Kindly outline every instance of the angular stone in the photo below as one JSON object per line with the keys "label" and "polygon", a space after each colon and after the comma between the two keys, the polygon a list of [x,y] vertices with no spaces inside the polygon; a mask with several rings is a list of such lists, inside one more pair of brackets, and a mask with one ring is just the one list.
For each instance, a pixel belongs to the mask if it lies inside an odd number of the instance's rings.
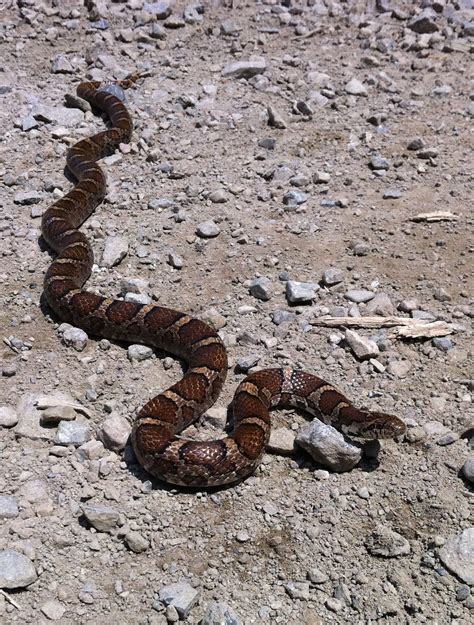
{"label": "angular stone", "polygon": [[346,84],[345,89],[346,93],[357,96],[367,96],[368,92],[366,88],[360,80],[353,78]]}
{"label": "angular stone", "polygon": [[37,578],[37,574],[34,566],[30,559],[24,555],[16,551],[9,549],[0,550],[0,588],[7,589],[23,588],[35,582]]}
{"label": "angular stone", "polygon": [[374,298],[370,300],[367,304],[364,314],[370,316],[370,315],[389,316],[393,315],[395,312],[395,308],[388,295],[384,293],[377,293]]}
{"label": "angular stone", "polygon": [[163,602],[165,606],[171,605],[175,607],[182,620],[186,619],[193,606],[197,603],[200,593],[199,591],[194,588],[189,584],[185,582],[179,582],[174,584],[164,587],[159,590],[159,599]]}
{"label": "angular stone", "polygon": [[318,284],[314,283],[308,283],[288,280],[286,284],[286,294],[287,300],[291,303],[311,303],[317,296],[317,292],[320,288]]}
{"label": "angular stone", "polygon": [[270,435],[270,439],[266,447],[271,451],[281,454],[291,454],[295,448],[295,440],[296,436],[294,432],[288,428],[284,427],[272,428]]}
{"label": "angular stone", "polygon": [[203,238],[212,238],[217,237],[220,233],[220,229],[218,225],[212,220],[207,220],[209,221],[202,222],[197,226],[196,233],[199,236]]}
{"label": "angular stone", "polygon": [[74,421],[61,421],[58,427],[54,440],[55,443],[61,445],[70,445],[79,446],[90,440],[92,436],[91,434],[90,425],[85,420],[79,419]]}
{"label": "angular stone", "polygon": [[266,60],[262,57],[254,56],[256,57],[251,57],[247,60],[242,60],[231,63],[225,66],[222,73],[223,77],[242,78],[250,78],[258,74],[265,72],[266,68]]}
{"label": "angular stone", "polygon": [[322,279],[323,283],[327,286],[332,286],[336,284],[341,283],[344,279],[344,272],[337,268],[330,268],[325,270],[323,274]]}
{"label": "angular stone", "polygon": [[14,408],[7,406],[0,406],[0,427],[11,427],[15,426],[18,422],[18,415]]}
{"label": "angular stone", "polygon": [[345,333],[345,340],[358,359],[365,360],[373,357],[379,355],[379,349],[376,343],[370,339],[367,338],[360,335],[356,332],[348,329]]}
{"label": "angular stone", "polygon": [[213,601],[209,605],[199,625],[243,625],[243,622],[226,603]]}
{"label": "angular stone", "polygon": [[0,519],[15,518],[19,515],[19,511],[17,501],[15,497],[11,496],[4,495],[0,495]]}
{"label": "angular stone", "polygon": [[109,268],[119,264],[123,258],[127,255],[129,247],[128,239],[124,236],[111,236],[106,238],[101,261],[101,266]]}
{"label": "angular stone", "polygon": [[439,551],[439,556],[444,565],[465,583],[474,587],[474,527],[469,527],[457,535],[449,539]]}
{"label": "angular stone", "polygon": [[152,348],[145,345],[137,344],[133,344],[128,346],[127,353],[128,359],[132,362],[140,362],[148,359],[152,357],[154,353]]}
{"label": "angular stone", "polygon": [[112,415],[105,419],[105,420],[97,432],[97,436],[106,448],[117,452],[123,450],[125,447],[131,431],[131,426],[127,419],[118,415]]}
{"label": "angular stone", "polygon": [[436,13],[430,8],[426,8],[412,18],[408,23],[408,28],[417,33],[418,34],[428,34],[436,32],[440,29],[439,28],[435,21]]}
{"label": "angular stone", "polygon": [[249,290],[250,294],[259,299],[263,301],[267,301],[271,298],[272,294],[271,284],[271,280],[265,277],[261,277],[253,279],[250,283]]}
{"label": "angular stone", "polygon": [[65,606],[56,600],[49,600],[44,603],[41,607],[41,612],[50,620],[55,621],[60,620],[63,616],[66,610]]}
{"label": "angular stone", "polygon": [[410,544],[404,537],[390,529],[380,524],[378,524],[376,528],[368,538],[365,543],[368,552],[373,555],[390,558],[406,555],[410,553]]}
{"label": "angular stone", "polygon": [[89,523],[98,531],[105,532],[109,532],[117,527],[120,515],[118,511],[113,508],[106,506],[93,504],[89,504],[82,507],[84,515]]}
{"label": "angular stone", "polygon": [[342,472],[351,470],[360,460],[362,456],[362,452],[360,448],[350,444],[346,441],[342,433],[316,419],[301,428],[296,437],[296,443],[307,451],[313,458],[316,462],[332,469],[333,471]]}

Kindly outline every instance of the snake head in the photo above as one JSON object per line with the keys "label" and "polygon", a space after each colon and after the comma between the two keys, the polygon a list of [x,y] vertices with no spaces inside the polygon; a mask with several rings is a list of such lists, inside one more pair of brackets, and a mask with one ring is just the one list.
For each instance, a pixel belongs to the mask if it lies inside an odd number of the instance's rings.
{"label": "snake head", "polygon": [[402,420],[395,416],[380,412],[371,412],[370,417],[365,421],[358,424],[358,435],[364,438],[371,439],[378,439],[395,438],[404,434],[406,430],[406,425]]}

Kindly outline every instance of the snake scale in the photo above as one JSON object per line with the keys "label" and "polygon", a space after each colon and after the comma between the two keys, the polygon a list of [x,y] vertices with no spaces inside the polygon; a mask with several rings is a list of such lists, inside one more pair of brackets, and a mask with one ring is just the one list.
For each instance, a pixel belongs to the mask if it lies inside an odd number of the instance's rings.
{"label": "snake scale", "polygon": [[307,372],[289,368],[272,368],[251,373],[238,386],[232,403],[233,429],[228,437],[204,442],[179,439],[177,435],[214,404],[221,390],[227,373],[227,356],[224,344],[214,329],[205,323],[182,312],[156,305],[144,305],[100,296],[82,288],[92,271],[93,255],[90,243],[78,229],[105,197],[106,177],[97,161],[131,139],[132,122],[120,91],[135,81],[134,77],[104,88],[98,82],[83,82],[77,88],[77,95],[108,116],[110,128],[73,145],[67,152],[67,166],[77,180],[75,187],[46,210],[42,219],[42,235],[57,255],[45,274],[44,291],[50,308],[63,320],[83,329],[93,336],[128,342],[143,343],[165,350],[187,361],[187,371],[178,382],[146,403],[134,421],[131,436],[132,445],[138,461],[147,472],[169,483],[198,487],[209,487],[237,482],[253,472],[262,458],[270,433],[269,409],[280,406],[301,408],[346,433],[369,438],[393,438],[405,432],[405,424],[395,416],[358,409],[329,383]]}

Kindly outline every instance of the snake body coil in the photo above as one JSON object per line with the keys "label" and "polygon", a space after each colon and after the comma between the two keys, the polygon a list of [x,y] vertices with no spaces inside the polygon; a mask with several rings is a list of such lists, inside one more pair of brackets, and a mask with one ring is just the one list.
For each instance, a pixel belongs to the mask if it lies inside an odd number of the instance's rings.
{"label": "snake body coil", "polygon": [[[226,350],[216,331],[205,323],[182,312],[155,305],[143,305],[99,296],[82,288],[92,270],[93,254],[89,241],[78,229],[105,197],[106,186],[105,175],[96,161],[117,149],[120,143],[129,142],[132,132],[132,120],[121,99],[94,81],[78,85],[77,94],[108,115],[111,128],[79,142],[68,150],[67,165],[78,181],[73,189],[47,209],[42,218],[42,235],[57,255],[45,275],[44,290],[49,304],[59,317],[93,335],[122,341],[144,343],[166,350],[185,360],[188,366],[185,376],[175,384],[149,401],[139,412],[132,429],[132,444],[139,463],[151,474],[173,484],[206,487],[236,482],[253,472],[262,458],[270,433],[270,409],[277,406],[294,406],[303,409],[345,432],[372,438],[396,437],[404,432],[405,426],[398,417],[358,409],[329,383],[309,373],[289,368],[266,369],[250,374],[238,387],[232,404],[234,424],[232,433],[226,438],[205,442],[179,440],[176,435],[194,421],[216,401],[225,380],[227,369]],[[131,81],[121,81],[119,85],[127,89]]]}

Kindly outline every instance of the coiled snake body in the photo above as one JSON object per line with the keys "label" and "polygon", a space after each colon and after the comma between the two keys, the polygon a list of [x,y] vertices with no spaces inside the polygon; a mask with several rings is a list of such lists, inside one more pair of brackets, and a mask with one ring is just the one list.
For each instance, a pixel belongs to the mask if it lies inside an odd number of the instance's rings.
{"label": "coiled snake body", "polygon": [[[93,252],[87,239],[78,229],[104,198],[106,189],[105,175],[96,161],[131,139],[132,120],[121,99],[94,81],[78,85],[77,94],[108,115],[111,125],[109,129],[78,142],[67,152],[67,165],[78,181],[73,189],[47,209],[42,218],[42,236],[58,254],[45,275],[44,290],[49,306],[63,319],[93,335],[123,341],[145,343],[168,351],[187,361],[188,369],[181,380],[146,403],[134,421],[131,438],[138,462],[151,474],[173,484],[206,487],[236,482],[253,472],[262,458],[270,433],[269,409],[279,405],[302,408],[343,431],[369,438],[396,437],[404,432],[405,426],[398,417],[358,409],[329,383],[305,371],[278,368],[262,370],[251,374],[239,385],[232,404],[234,421],[232,433],[226,438],[206,442],[179,440],[176,435],[194,421],[214,403],[220,392],[227,373],[227,357],[225,347],[215,330],[205,323],[182,312],[155,305],[143,305],[99,296],[82,288],[90,275],[93,262]],[[126,89],[135,78],[115,83]]]}

